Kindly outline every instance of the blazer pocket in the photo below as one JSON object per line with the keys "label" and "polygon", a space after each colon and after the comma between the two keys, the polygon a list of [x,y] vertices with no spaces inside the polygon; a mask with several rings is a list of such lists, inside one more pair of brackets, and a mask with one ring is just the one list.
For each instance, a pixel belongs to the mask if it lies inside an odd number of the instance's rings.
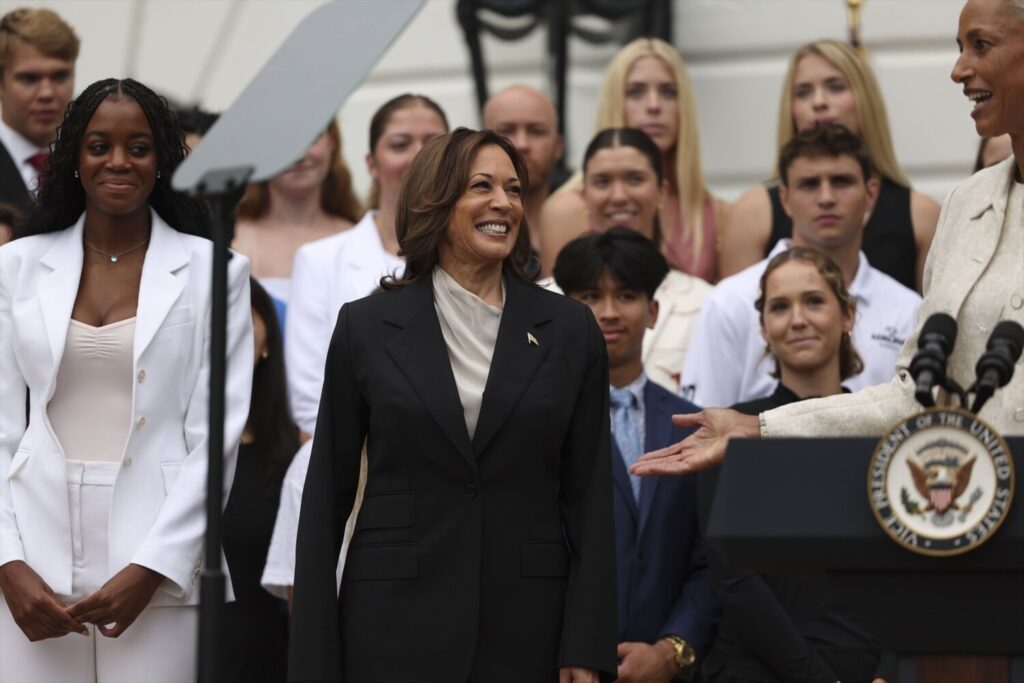
{"label": "blazer pocket", "polygon": [[418,547],[414,544],[404,544],[402,545],[382,545],[355,547],[350,548],[345,563],[343,581],[390,580],[418,578]]}
{"label": "blazer pocket", "polygon": [[415,522],[415,497],[411,494],[399,494],[397,495],[382,495],[365,497],[357,515],[356,530],[391,528],[403,528],[412,527]]}
{"label": "blazer pocket", "polygon": [[165,494],[169,494],[177,477],[180,467],[180,463],[165,464],[161,464],[162,475],[163,477]]}
{"label": "blazer pocket", "polygon": [[521,574],[525,577],[539,577],[562,578],[567,577],[569,572],[569,553],[565,545],[561,543],[542,543],[525,543],[521,549]]}

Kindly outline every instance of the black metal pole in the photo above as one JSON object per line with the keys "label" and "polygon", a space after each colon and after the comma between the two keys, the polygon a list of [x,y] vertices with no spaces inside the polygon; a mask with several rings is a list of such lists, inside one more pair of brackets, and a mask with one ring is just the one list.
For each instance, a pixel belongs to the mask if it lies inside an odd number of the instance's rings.
{"label": "black metal pole", "polygon": [[205,563],[201,574],[200,593],[199,662],[199,683],[217,683],[222,680],[223,664],[221,640],[223,606],[225,599],[226,580],[221,566],[222,520],[224,481],[224,425],[226,401],[225,388],[227,362],[226,347],[228,292],[227,277],[236,206],[252,169],[246,168],[208,174],[198,186],[198,196],[209,203],[213,211],[213,256],[210,346],[208,458],[206,509]]}

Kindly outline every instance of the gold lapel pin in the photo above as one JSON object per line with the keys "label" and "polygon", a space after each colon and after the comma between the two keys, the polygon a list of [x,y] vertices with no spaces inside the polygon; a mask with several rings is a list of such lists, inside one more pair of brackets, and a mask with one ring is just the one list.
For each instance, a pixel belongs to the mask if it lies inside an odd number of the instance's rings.
{"label": "gold lapel pin", "polygon": [[531,333],[527,331],[527,335],[528,343],[539,347],[539,343],[535,336]]}

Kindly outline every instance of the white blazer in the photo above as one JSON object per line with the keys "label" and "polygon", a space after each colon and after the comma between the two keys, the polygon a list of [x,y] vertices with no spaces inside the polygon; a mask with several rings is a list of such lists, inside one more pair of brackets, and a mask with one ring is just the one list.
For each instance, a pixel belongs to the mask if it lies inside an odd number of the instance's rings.
{"label": "white blazer", "polygon": [[[141,275],[133,353],[132,421],[112,495],[109,526],[109,571],[112,575],[130,563],[147,566],[168,578],[152,604],[197,604],[199,591],[193,589],[201,566],[205,526],[212,242],[175,231],[151,210],[153,228]],[[53,394],[83,266],[83,217],[66,230],[18,239],[0,248],[0,564],[24,559],[58,595],[72,592],[72,548],[64,453],[45,410]],[[253,347],[247,259],[237,254],[230,260],[225,433],[225,499],[232,480],[237,444],[247,418],[253,367]],[[24,395],[27,386],[31,397],[29,422],[26,428]]]}
{"label": "white blazer", "polygon": [[294,260],[288,310],[286,318],[285,350],[290,404],[297,425],[308,434],[313,435],[320,401],[327,352],[341,306],[348,302],[365,297],[376,289],[382,276],[403,273],[405,262],[384,250],[372,212],[367,212],[351,230],[308,243],[299,248]]}
{"label": "white blazer", "polygon": [[[1005,161],[981,171],[956,186],[946,198],[926,263],[924,275],[924,296],[918,319],[921,324],[937,311],[953,316],[958,322],[958,335],[946,369],[949,376],[965,387],[974,382],[976,362],[985,349],[989,335],[999,321],[1012,320],[1024,326],[1024,270],[1021,266],[1024,226],[1005,220],[1008,200],[1016,168],[1013,156]],[[918,345],[919,327],[905,343],[893,382],[847,394],[791,404],[762,414],[762,433],[767,436],[878,436],[902,419],[922,409],[914,399],[915,383],[908,370]],[[978,415],[1004,435],[1024,435],[1024,361],[1022,357],[1009,384],[999,389]]]}

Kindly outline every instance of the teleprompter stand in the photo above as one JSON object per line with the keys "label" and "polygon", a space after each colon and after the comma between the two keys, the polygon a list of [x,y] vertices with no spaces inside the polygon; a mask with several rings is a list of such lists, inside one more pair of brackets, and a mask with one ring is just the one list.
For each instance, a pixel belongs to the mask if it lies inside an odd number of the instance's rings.
{"label": "teleprompter stand", "polygon": [[224,439],[227,295],[227,268],[236,204],[247,182],[265,181],[289,167],[321,135],[346,98],[361,83],[384,52],[419,9],[423,0],[349,0],[326,3],[304,18],[228,110],[224,112],[193,153],[178,167],[171,182],[174,188],[208,202],[214,213],[214,250],[211,315],[210,386],[205,562],[202,573],[199,640],[199,683],[218,683],[223,680],[221,636],[226,583],[221,563],[221,520],[224,498]]}
{"label": "teleprompter stand", "polygon": [[[876,635],[884,651],[900,653],[899,683],[930,683],[935,679],[918,674],[917,654],[1009,655],[1008,676],[1001,680],[1024,681],[1024,477],[1018,476],[1010,516],[988,541],[969,553],[950,557],[928,557],[915,554],[892,541],[878,524],[868,503],[867,482],[868,464],[878,440],[859,437],[855,439],[784,439],[731,441],[717,480],[707,528],[707,543],[716,544],[732,567],[765,574],[786,575],[827,574],[845,602],[855,607],[855,616]],[[1019,474],[1024,472],[1024,438],[1006,438]]]}

